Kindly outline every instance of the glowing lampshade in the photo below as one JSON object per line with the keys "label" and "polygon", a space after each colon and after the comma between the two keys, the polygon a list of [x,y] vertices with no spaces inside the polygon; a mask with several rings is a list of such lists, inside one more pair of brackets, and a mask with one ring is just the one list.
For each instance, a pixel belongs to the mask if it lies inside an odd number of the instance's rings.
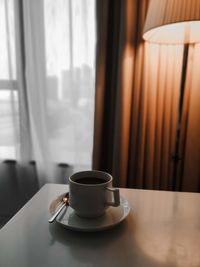
{"label": "glowing lampshade", "polygon": [[151,0],[149,4],[144,30],[143,38],[147,41],[155,43],[170,44],[182,44],[187,43],[187,44],[200,42],[200,0]]}

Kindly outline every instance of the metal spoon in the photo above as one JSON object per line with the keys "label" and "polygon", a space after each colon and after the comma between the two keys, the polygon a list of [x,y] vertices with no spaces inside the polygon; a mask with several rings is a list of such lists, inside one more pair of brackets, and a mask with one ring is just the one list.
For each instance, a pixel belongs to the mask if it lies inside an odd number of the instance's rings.
{"label": "metal spoon", "polygon": [[48,223],[52,223],[63,209],[68,203],[69,201],[69,193],[65,193],[67,194],[63,197],[62,202],[63,203],[60,207],[55,213],[48,221],[50,222]]}

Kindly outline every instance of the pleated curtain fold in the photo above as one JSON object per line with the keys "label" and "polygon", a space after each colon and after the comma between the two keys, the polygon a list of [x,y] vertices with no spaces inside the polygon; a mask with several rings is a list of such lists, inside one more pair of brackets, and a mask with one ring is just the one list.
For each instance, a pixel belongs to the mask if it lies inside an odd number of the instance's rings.
{"label": "pleated curtain fold", "polygon": [[[179,90],[181,77],[183,45],[169,45],[151,44],[143,41],[142,37],[149,0],[136,1],[128,0],[104,1],[97,1],[97,47],[95,115],[94,135],[93,168],[110,172],[114,177],[114,184],[123,187],[128,187],[152,189],[172,190],[173,181],[171,179],[172,161],[178,106]],[[176,190],[191,191],[200,191],[200,142],[198,137],[200,133],[200,111],[198,104],[200,97],[200,76],[198,72],[200,62],[199,45],[191,45],[189,49],[189,57],[184,104],[184,113],[182,124],[184,130],[181,134],[181,150],[182,159],[179,163],[179,173],[176,185]]]}

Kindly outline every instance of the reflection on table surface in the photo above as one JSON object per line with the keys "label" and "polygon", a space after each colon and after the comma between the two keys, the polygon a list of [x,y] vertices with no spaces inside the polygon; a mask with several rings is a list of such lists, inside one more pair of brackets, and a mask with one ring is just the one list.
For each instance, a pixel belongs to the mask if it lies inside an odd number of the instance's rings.
{"label": "reflection on table surface", "polygon": [[67,186],[63,185],[45,185],[23,209],[0,231],[0,266],[20,266],[96,266],[151,266],[168,266],[195,267],[200,266],[200,256],[199,252],[200,242],[200,216],[199,212],[200,200],[200,194],[184,193],[178,193],[157,191],[126,189],[121,189],[120,192],[129,202],[132,210],[126,220],[116,227],[106,231],[91,233],[84,233],[67,230],[56,223],[49,225],[48,220],[50,214],[48,210],[50,204],[58,195],[67,191]]}

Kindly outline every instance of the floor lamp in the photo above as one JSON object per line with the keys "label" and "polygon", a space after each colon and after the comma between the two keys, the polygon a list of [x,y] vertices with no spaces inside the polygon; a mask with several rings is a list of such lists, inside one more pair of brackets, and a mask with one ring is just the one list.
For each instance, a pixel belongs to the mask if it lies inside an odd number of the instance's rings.
{"label": "floor lamp", "polygon": [[144,40],[149,42],[163,44],[184,44],[183,55],[182,71],[181,78],[179,100],[176,132],[175,137],[174,152],[172,157],[173,161],[172,174],[172,187],[174,191],[176,189],[177,173],[178,167],[178,163],[181,158],[179,154],[180,138],[181,126],[181,122],[183,110],[183,105],[185,85],[187,65],[188,61],[188,57],[189,45],[195,43],[200,42],[200,0],[150,0],[144,28],[143,36]]}

